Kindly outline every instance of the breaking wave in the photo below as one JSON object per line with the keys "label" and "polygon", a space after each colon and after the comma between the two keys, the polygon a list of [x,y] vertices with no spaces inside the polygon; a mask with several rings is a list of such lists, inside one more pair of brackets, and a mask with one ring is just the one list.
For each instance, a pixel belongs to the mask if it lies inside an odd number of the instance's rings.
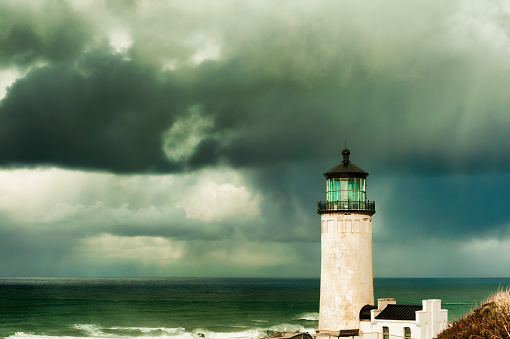
{"label": "breaking wave", "polygon": [[300,325],[288,324],[279,324],[265,328],[253,328],[240,331],[222,332],[217,332],[205,329],[198,328],[188,331],[183,327],[172,328],[156,327],[158,328],[140,327],[104,327],[94,324],[76,324],[71,327],[81,334],[74,337],[74,335],[59,336],[40,334],[22,332],[18,332],[5,338],[7,339],[104,339],[127,339],[131,338],[142,339],[231,339],[252,339],[261,338],[269,334],[285,331],[314,333],[316,329],[310,328],[306,328]]}
{"label": "breaking wave", "polygon": [[319,321],[319,313],[317,312],[310,312],[308,313],[304,313],[298,316],[297,320]]}

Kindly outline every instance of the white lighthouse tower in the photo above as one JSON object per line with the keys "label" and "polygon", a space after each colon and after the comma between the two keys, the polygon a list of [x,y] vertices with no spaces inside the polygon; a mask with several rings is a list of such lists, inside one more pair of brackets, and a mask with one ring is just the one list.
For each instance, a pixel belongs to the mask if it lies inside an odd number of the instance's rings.
{"label": "white lighthouse tower", "polygon": [[342,151],[343,162],[325,173],[326,181],[326,201],[318,201],[318,212],[321,216],[321,276],[319,322],[315,334],[288,332],[281,332],[265,337],[265,339],[320,339],[346,337],[362,339],[398,338],[431,339],[448,326],[448,311],[441,308],[441,300],[437,299],[422,300],[422,305],[398,305],[395,298],[380,298],[374,306],[372,247],[372,216],[375,212],[375,203],[366,199],[366,179],[369,173],[351,163],[349,159],[350,151],[346,148]]}
{"label": "white lighthouse tower", "polygon": [[317,335],[336,336],[357,336],[360,328],[360,311],[366,305],[374,305],[372,249],[372,216],[375,212],[375,203],[366,199],[366,179],[369,174],[349,161],[350,151],[346,148],[342,151],[343,162],[325,173],[326,181],[326,201],[318,202],[318,212],[321,216],[321,273],[319,321]]}

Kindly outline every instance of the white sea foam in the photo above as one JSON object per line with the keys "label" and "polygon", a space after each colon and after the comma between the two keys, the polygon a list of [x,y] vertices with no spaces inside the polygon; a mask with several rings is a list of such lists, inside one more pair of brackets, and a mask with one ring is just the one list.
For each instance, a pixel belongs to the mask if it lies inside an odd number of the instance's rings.
{"label": "white sea foam", "polygon": [[[216,332],[205,329],[197,328],[188,333],[184,328],[168,328],[160,327],[156,328],[136,327],[119,327],[103,328],[97,325],[89,324],[77,324],[72,327],[83,332],[84,337],[60,336],[51,336],[38,334],[18,332],[5,339],[98,339],[128,339],[132,338],[141,339],[219,339],[250,339],[261,338],[267,335],[267,331],[274,331],[278,332],[285,331],[314,333],[315,330],[311,328],[305,328],[299,325],[285,324],[280,324],[272,326],[268,328],[254,328],[236,332]],[[139,333],[125,334],[123,333],[111,334],[103,332],[105,330],[130,331]],[[160,333],[155,334],[156,330]]]}
{"label": "white sea foam", "polygon": [[100,326],[95,324],[76,324],[72,327],[81,331],[85,334],[92,337],[109,337],[109,335],[103,332],[102,331]]}
{"label": "white sea foam", "polygon": [[266,335],[266,332],[260,329],[252,329],[240,332],[215,332],[203,329],[195,329],[192,334],[194,339],[200,338],[211,339],[245,339],[260,338]]}
{"label": "white sea foam", "polygon": [[297,319],[300,320],[318,321],[319,319],[319,313],[317,312],[311,312],[309,313],[304,313],[298,316]]}
{"label": "white sea foam", "polygon": [[176,334],[180,334],[185,332],[185,328],[181,327],[177,328],[171,328],[159,327],[155,328],[141,327],[111,327],[107,329],[113,330],[128,331],[138,331],[144,333],[148,333],[156,331],[160,331],[166,333],[174,335]]}
{"label": "white sea foam", "polygon": [[[13,335],[7,337],[5,338],[14,339],[66,339],[89,339],[92,337],[86,336],[82,337],[68,336],[57,336],[41,335],[30,333],[20,332],[18,332]],[[103,336],[105,337],[93,337],[96,338],[106,338],[110,339],[112,337]]]}
{"label": "white sea foam", "polygon": [[300,325],[288,324],[279,324],[273,326],[269,328],[269,330],[279,332],[285,332],[283,331],[290,332],[300,332],[315,333],[315,329],[308,329]]}
{"label": "white sea foam", "polygon": [[156,338],[161,339],[167,338],[178,339],[196,339],[197,337],[190,333],[185,333],[177,335],[172,335],[150,336],[134,336],[112,335],[90,336],[77,337],[75,336],[52,336],[35,334],[31,333],[18,332],[13,335],[5,338],[8,339],[88,339],[92,338],[97,339],[127,338],[146,339],[152,339]]}

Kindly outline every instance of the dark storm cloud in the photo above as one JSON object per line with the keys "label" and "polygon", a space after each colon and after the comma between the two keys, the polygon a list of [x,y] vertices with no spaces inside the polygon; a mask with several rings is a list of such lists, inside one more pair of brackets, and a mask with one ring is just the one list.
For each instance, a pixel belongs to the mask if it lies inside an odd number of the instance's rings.
{"label": "dark storm cloud", "polygon": [[[122,55],[108,56],[112,49],[106,44],[99,45],[105,52],[76,55],[86,36],[94,46],[81,20],[66,23],[66,29],[55,28],[50,40],[70,53],[61,53],[71,63],[62,67],[39,46],[42,39],[33,26],[13,23],[4,38],[5,52],[29,62],[39,57],[50,62],[48,66],[31,72],[12,87],[0,106],[4,147],[0,151],[4,165],[17,166],[45,164],[125,173],[173,171],[227,163],[239,167],[263,166],[277,162],[316,161],[330,156],[346,139],[359,147],[359,152],[380,168],[432,175],[460,172],[508,171],[510,163],[505,150],[510,144],[506,128],[509,124],[505,108],[510,103],[503,90],[508,84],[508,77],[495,72],[506,69],[505,61],[489,64],[474,49],[471,54],[460,53],[457,46],[451,46],[451,27],[445,24],[459,8],[447,6],[424,17],[425,22],[396,37],[393,26],[384,26],[378,35],[364,33],[362,23],[346,18],[343,22],[325,12],[343,8],[326,2],[306,16],[298,15],[305,9],[297,7],[283,20],[277,20],[279,15],[257,7],[253,15],[261,22],[255,30],[231,18],[215,28],[225,51],[220,59],[206,61],[196,67],[184,67],[160,74],[153,58],[164,64],[164,43],[160,48],[135,40],[131,52],[133,57],[126,61]],[[213,126],[193,151],[191,157],[173,165],[166,159],[163,149],[162,133],[171,127],[177,115],[193,105],[200,105],[204,118],[213,118]],[[175,32],[168,32],[168,38],[177,56],[180,49],[190,52],[186,43],[175,44]],[[135,15],[136,6],[132,4],[114,14],[128,18]],[[491,149],[490,156],[481,167],[473,154]],[[131,29],[135,38],[147,33],[147,28],[137,27],[135,20]],[[385,19],[392,18],[403,24],[408,22],[390,8]],[[155,51],[150,63],[145,63],[144,48]],[[179,33],[177,26],[190,27],[190,21],[183,20],[170,25]],[[321,25],[309,25],[318,15],[323,19]],[[162,33],[154,31],[154,41],[159,41]],[[68,41],[75,41],[77,47],[69,47]]]}
{"label": "dark storm cloud", "polygon": [[0,5],[0,66],[7,67],[14,66],[29,67],[35,62],[48,62],[65,63],[73,60],[80,55],[93,37],[93,32],[86,19],[75,12],[64,2],[59,1],[41,2],[32,6],[25,3],[21,3],[14,5],[7,2]]}
{"label": "dark storm cloud", "polygon": [[[428,176],[459,172],[467,173],[474,172],[508,171],[510,163],[505,150],[510,142],[505,130],[508,123],[504,107],[491,103],[489,98],[483,98],[479,105],[489,105],[473,113],[466,103],[468,93],[452,93],[451,87],[467,87],[463,79],[455,79],[453,84],[444,84],[442,76],[424,74],[422,79],[398,80],[390,78],[375,79],[359,66],[352,71],[352,80],[343,86],[336,79],[341,75],[338,69],[333,68],[318,81],[306,83],[295,83],[289,78],[264,78],[258,75],[242,79],[249,71],[228,63],[198,82],[205,110],[215,114],[218,130],[226,134],[235,131],[237,136],[233,142],[218,147],[215,153],[230,160],[232,164],[240,166],[260,165],[305,160],[316,161],[330,155],[333,150],[338,150],[345,139],[358,147],[360,153],[370,159],[373,164],[391,171],[408,171]],[[441,71],[446,79],[460,70],[451,71],[447,67]],[[488,117],[473,122],[471,114]],[[437,102],[445,96],[452,96],[445,102]],[[208,83],[211,79],[222,79],[221,81]]]}
{"label": "dark storm cloud", "polygon": [[[488,11],[480,11],[470,1],[435,2],[375,1],[370,4],[337,1],[299,2],[231,2],[178,4],[169,2],[95,3],[79,10],[61,1],[30,5],[3,5],[0,23],[0,68],[13,68],[29,72],[14,83],[0,103],[0,166],[5,168],[51,166],[126,174],[141,173],[196,173],[205,168],[232,167],[249,180],[250,192],[261,191],[260,219],[246,220],[237,216],[205,222],[187,219],[181,209],[161,222],[137,220],[131,222],[86,224],[87,234],[77,230],[69,239],[106,233],[129,237],[147,236],[190,241],[218,241],[235,235],[262,242],[309,244],[319,241],[316,201],[325,198],[323,173],[339,163],[345,139],[352,152],[351,161],[370,172],[368,198],[376,200],[378,211],[374,218],[375,249],[408,244],[442,237],[457,243],[477,238],[507,237],[510,218],[506,193],[510,185],[506,176],[510,168],[509,100],[510,72],[507,18],[509,14],[490,1]],[[197,120],[177,132],[172,144],[166,144],[165,133],[194,113],[205,125],[192,136]],[[120,52],[109,44],[110,29],[118,27],[132,38],[132,44]],[[190,61],[201,49],[204,41],[218,44],[218,55],[197,63]],[[200,258],[208,249],[201,243],[192,245],[190,256]],[[119,189],[115,202],[129,200],[130,192]],[[19,244],[9,250],[22,253],[33,244]],[[36,255],[53,243],[45,242],[33,246]],[[6,239],[23,239],[21,234],[5,230]],[[133,210],[153,204],[142,202],[129,201]],[[91,192],[91,201],[80,202],[87,206],[95,204],[96,192]],[[43,9],[54,15],[36,15]],[[116,219],[105,211],[104,220]],[[168,155],[174,148],[179,150],[173,158]],[[174,190],[185,192],[188,187],[179,187]]]}
{"label": "dark storm cloud", "polygon": [[79,70],[63,66],[47,66],[32,71],[23,79],[14,84],[0,106],[1,133],[0,152],[4,166],[48,165],[120,172],[168,171],[172,169],[161,148],[161,135],[183,108],[184,91],[175,85],[171,77],[163,78],[138,64],[123,60],[119,56],[93,55],[85,59]]}
{"label": "dark storm cloud", "polygon": [[505,193],[510,187],[510,178],[505,174],[481,174],[477,175],[461,175],[450,177],[430,177],[419,180],[411,177],[401,177],[391,180],[392,194],[389,198],[394,200],[384,202],[384,215],[389,217],[387,225],[392,231],[380,234],[381,240],[389,238],[398,241],[403,241],[407,238],[435,238],[458,240],[492,238],[504,239],[509,236],[510,214],[507,208],[509,200]]}

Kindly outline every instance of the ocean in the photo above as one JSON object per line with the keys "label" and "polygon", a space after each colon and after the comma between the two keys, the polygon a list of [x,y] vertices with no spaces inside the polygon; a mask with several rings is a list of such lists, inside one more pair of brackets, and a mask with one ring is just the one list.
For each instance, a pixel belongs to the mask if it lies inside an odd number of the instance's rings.
{"label": "ocean", "polygon": [[[269,331],[313,331],[317,327],[319,302],[319,279],[179,278],[0,278],[0,337],[12,339],[67,339],[90,338],[138,339],[171,338],[260,338]],[[450,279],[376,279],[374,280],[375,298],[394,297],[400,304],[421,304],[421,299],[434,298],[441,299],[443,307],[449,310],[449,316],[451,320],[462,316],[491,293],[510,284],[510,278]]]}

